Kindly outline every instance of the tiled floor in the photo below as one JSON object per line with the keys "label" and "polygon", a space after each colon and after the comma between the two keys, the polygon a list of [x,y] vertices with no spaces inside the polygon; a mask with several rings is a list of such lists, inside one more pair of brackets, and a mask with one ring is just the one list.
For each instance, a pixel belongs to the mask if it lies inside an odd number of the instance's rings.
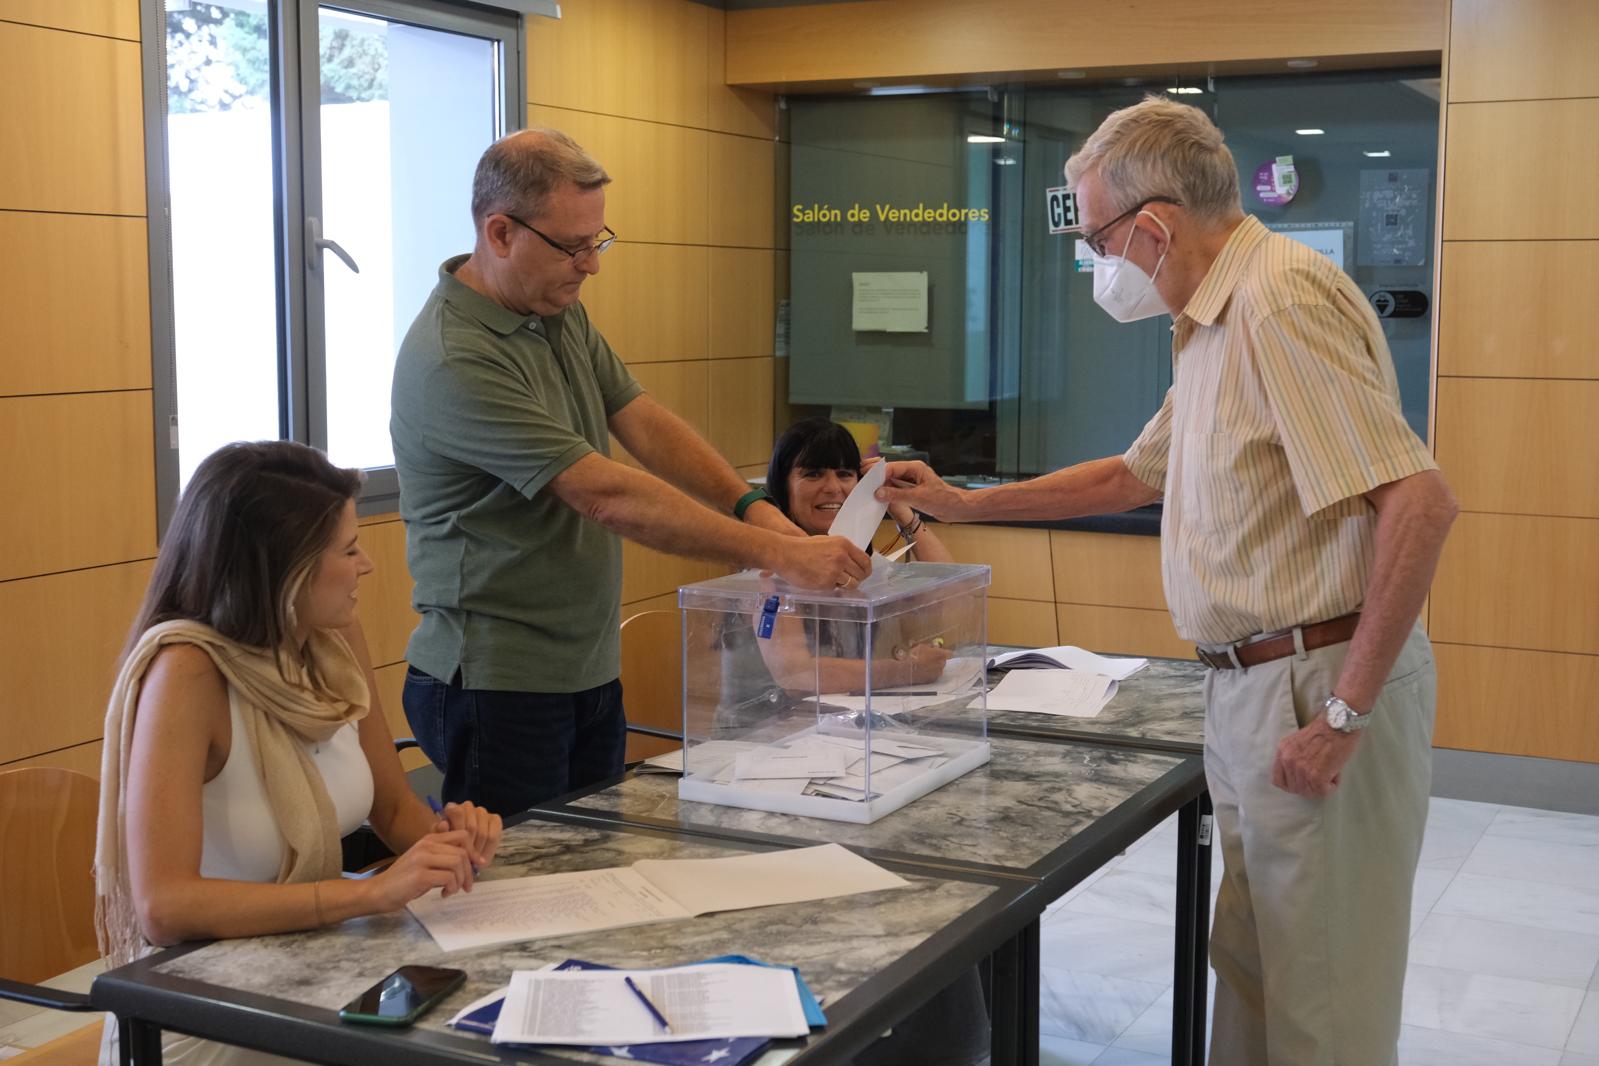
{"label": "tiled floor", "polygon": [[[1599,818],[1435,798],[1417,876],[1400,1054],[1403,1066],[1599,1066]],[[1048,1066],[1156,1066],[1170,1062],[1172,910],[1176,831],[1173,819],[1049,909],[1042,926],[1043,1062]],[[1220,853],[1213,870],[1213,894],[1220,881]]]}

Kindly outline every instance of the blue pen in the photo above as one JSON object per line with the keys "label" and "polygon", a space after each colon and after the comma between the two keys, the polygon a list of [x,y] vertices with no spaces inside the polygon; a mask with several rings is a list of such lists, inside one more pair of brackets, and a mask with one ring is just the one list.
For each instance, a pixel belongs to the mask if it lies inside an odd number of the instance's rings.
{"label": "blue pen", "polygon": [[630,976],[624,976],[624,982],[634,995],[646,1008],[665,1033],[672,1033],[670,1024],[664,1016],[632,979]]}
{"label": "blue pen", "polygon": [[[445,816],[443,808],[439,802],[432,794],[426,795],[426,801],[433,813],[437,816],[441,818]],[[480,870],[474,863],[471,868],[474,877],[478,876]]]}

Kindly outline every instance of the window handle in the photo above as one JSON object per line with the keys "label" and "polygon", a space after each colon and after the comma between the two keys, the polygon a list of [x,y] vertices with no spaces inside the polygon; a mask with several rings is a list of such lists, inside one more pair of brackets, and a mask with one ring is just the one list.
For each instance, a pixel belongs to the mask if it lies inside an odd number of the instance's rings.
{"label": "window handle", "polygon": [[323,250],[332,251],[353,273],[360,274],[360,268],[352,256],[335,241],[321,236],[320,220],[313,216],[306,216],[306,236],[309,264],[312,269],[316,269],[320,260],[320,252]]}

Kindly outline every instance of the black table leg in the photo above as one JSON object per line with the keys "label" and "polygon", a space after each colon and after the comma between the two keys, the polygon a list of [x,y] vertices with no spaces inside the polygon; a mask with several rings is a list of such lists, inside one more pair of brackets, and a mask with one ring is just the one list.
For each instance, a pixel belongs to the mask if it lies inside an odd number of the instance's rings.
{"label": "black table leg", "polygon": [[1212,806],[1206,792],[1179,810],[1174,961],[1174,991],[1172,1037],[1172,1066],[1202,1066],[1205,1060],[1206,1016],[1208,997],[1208,948],[1210,905],[1210,871],[1212,823]]}
{"label": "black table leg", "polygon": [[1040,922],[1036,919],[991,954],[990,966],[992,1066],[1037,1066],[1039,1059],[1039,984]]}
{"label": "black table leg", "polygon": [[119,1043],[119,1059],[122,1066],[161,1066],[163,1053],[160,1027],[140,1019],[118,1015],[117,1019]]}

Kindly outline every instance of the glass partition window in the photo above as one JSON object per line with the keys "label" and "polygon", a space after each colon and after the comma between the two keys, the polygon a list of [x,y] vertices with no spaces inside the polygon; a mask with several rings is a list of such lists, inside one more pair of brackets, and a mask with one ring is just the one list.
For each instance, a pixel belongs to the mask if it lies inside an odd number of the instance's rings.
{"label": "glass partition window", "polygon": [[[1439,107],[1437,69],[1271,78],[1147,79],[1141,84],[793,100],[790,398],[802,411],[879,424],[887,453],[929,457],[938,470],[974,480],[1027,476],[1124,450],[1158,407],[1172,377],[1169,316],[1119,325],[1093,302],[1092,262],[1073,234],[1050,233],[1049,189],[1063,187],[1062,164],[1109,113],[1165,90],[1207,112],[1222,129],[1239,165],[1243,208],[1273,229],[1320,249],[1346,270],[1373,303],[1393,354],[1406,418],[1425,437],[1430,363],[1433,204]],[[860,328],[857,275],[876,272],[927,276],[925,327],[905,333]],[[957,229],[932,219],[900,227],[880,225],[880,205],[942,207],[984,216]],[[815,214],[828,206],[846,211],[831,225]],[[847,211],[859,202],[871,210],[853,224]]]}

